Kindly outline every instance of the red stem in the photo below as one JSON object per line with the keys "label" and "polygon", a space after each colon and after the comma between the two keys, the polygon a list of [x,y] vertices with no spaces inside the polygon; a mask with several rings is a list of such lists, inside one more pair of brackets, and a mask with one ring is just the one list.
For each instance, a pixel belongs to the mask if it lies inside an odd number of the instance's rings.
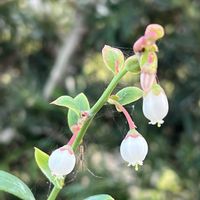
{"label": "red stem", "polygon": [[67,145],[72,146],[72,145],[74,142],[77,136],[79,131],[80,131],[80,127],[75,127],[73,131],[73,134],[69,141]]}
{"label": "red stem", "polygon": [[121,105],[119,106],[118,106],[125,116],[129,125],[130,130],[131,129],[133,129],[137,128],[131,117],[126,109]]}

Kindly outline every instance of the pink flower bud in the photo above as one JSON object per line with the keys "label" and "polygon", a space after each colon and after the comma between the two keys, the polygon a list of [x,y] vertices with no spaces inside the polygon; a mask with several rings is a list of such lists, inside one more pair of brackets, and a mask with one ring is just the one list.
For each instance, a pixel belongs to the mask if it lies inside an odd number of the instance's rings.
{"label": "pink flower bud", "polygon": [[136,53],[137,52],[141,52],[145,47],[147,42],[145,37],[143,36],[142,36],[134,43],[133,48],[134,52]]}
{"label": "pink flower bud", "polygon": [[158,84],[154,84],[152,88],[143,98],[143,112],[146,118],[150,120],[149,124],[158,124],[158,126],[159,128],[161,124],[164,123],[163,118],[167,115],[169,108],[168,101],[166,95],[164,91]]}
{"label": "pink flower bud", "polygon": [[62,147],[53,151],[49,158],[48,164],[52,174],[56,176],[61,176],[61,177],[66,175],[70,173],[74,169],[76,160],[74,153],[71,147],[72,146],[66,145]]}
{"label": "pink flower bud", "polygon": [[157,70],[158,62],[157,54],[154,52],[146,51],[142,53],[141,54],[139,60],[141,70],[147,72],[153,73],[154,71],[154,74]]}
{"label": "pink flower bud", "polygon": [[150,90],[155,80],[156,74],[157,73],[142,72],[141,72],[140,76],[140,80],[141,88],[146,92]]}
{"label": "pink flower bud", "polygon": [[158,52],[159,50],[158,51],[158,46],[154,43],[150,45],[145,47],[145,50],[151,52]]}
{"label": "pink flower bud", "polygon": [[162,26],[158,24],[152,24],[148,25],[146,29],[145,34],[146,39],[151,41],[155,41],[163,37],[164,35],[164,30]]}
{"label": "pink flower bud", "polygon": [[129,131],[124,139],[121,144],[120,148],[120,152],[123,159],[124,160],[130,164],[128,164],[129,166],[131,165],[136,167],[136,171],[138,169],[138,165],[142,165],[145,158],[147,154],[148,150],[148,145],[146,141],[142,135],[138,133],[135,129],[133,129]]}

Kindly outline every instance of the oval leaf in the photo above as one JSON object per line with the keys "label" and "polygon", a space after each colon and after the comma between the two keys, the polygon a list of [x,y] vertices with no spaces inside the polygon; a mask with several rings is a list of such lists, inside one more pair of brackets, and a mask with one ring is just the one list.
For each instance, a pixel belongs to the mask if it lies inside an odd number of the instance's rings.
{"label": "oval leaf", "polygon": [[129,71],[135,74],[141,73],[140,72],[140,67],[138,59],[136,55],[134,55],[129,57],[128,57],[125,62],[125,68]]}
{"label": "oval leaf", "polygon": [[101,195],[96,195],[89,197],[83,200],[114,200],[110,195],[104,194],[99,194]]}
{"label": "oval leaf", "polygon": [[[81,111],[86,111],[90,109],[89,101],[88,100],[86,96],[84,95],[86,94],[81,93],[75,97],[74,100],[76,104],[76,105],[79,109]],[[73,125],[77,124],[79,118],[73,110],[69,109],[68,114],[68,123],[70,130]]]}
{"label": "oval leaf", "polygon": [[118,49],[117,48],[113,48],[107,45],[106,44],[102,50],[102,54],[104,63],[105,63],[106,67],[114,73],[118,73],[123,66],[124,64],[124,56],[122,52]]}
{"label": "oval leaf", "polygon": [[117,93],[116,95],[119,97],[118,102],[122,105],[130,104],[131,103],[139,99],[143,96],[143,92],[140,88],[134,87],[128,87],[124,88]]}
{"label": "oval leaf", "polygon": [[58,179],[58,177],[56,181],[56,179],[51,173],[50,169],[49,168],[48,163],[49,155],[39,149],[35,147],[34,150],[35,148],[35,159],[38,166],[44,175],[48,178],[50,182],[54,184],[57,188],[62,188],[63,186],[63,179]]}
{"label": "oval leaf", "polygon": [[30,189],[29,188],[25,183],[15,176],[10,174],[10,173],[5,172],[0,170],[0,190],[10,193],[16,196],[21,199],[26,200],[35,200],[35,199]]}
{"label": "oval leaf", "polygon": [[64,107],[66,107],[73,110],[78,116],[80,113],[80,111],[78,107],[77,107],[75,102],[73,98],[69,96],[62,96],[58,98],[54,101],[50,103],[56,105]]}

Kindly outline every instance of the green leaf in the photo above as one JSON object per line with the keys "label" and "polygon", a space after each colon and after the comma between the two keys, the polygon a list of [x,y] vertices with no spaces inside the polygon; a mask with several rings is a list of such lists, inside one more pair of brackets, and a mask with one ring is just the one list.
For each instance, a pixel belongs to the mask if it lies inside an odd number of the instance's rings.
{"label": "green leaf", "polygon": [[49,155],[39,149],[35,147],[35,159],[38,166],[44,175],[48,178],[50,182],[54,184],[57,188],[62,188],[63,186],[63,179],[57,179],[52,175],[50,170],[48,164]]}
{"label": "green leaf", "polygon": [[[81,93],[74,98],[74,102],[75,102],[77,107],[78,107],[80,111],[86,111],[90,109],[89,101],[88,100],[86,96],[84,95],[86,94]],[[71,129],[71,125],[72,126],[76,124],[77,124],[79,118],[73,110],[69,109],[68,114],[68,124],[70,129]]]}
{"label": "green leaf", "polygon": [[123,105],[129,104],[139,99],[143,96],[143,92],[140,88],[134,87],[127,87],[125,88],[124,88],[117,93],[116,95],[119,97],[118,102]]}
{"label": "green leaf", "polygon": [[101,195],[97,195],[89,197],[83,200],[114,200],[110,195],[104,194],[99,194]]}
{"label": "green leaf", "polygon": [[15,176],[9,173],[0,170],[0,190],[10,193],[20,198],[20,199],[27,200],[35,200],[35,199],[31,191],[27,185],[21,180]]}
{"label": "green leaf", "polygon": [[56,105],[64,107],[66,107],[73,110],[77,115],[80,115],[80,111],[75,102],[73,98],[69,96],[62,96],[58,98],[54,101],[50,103]]}
{"label": "green leaf", "polygon": [[140,72],[140,67],[138,59],[136,55],[134,55],[129,57],[128,57],[125,62],[125,68],[129,71],[135,74],[141,73]]}
{"label": "green leaf", "polygon": [[110,70],[114,73],[117,73],[117,70],[119,70],[123,67],[124,63],[124,56],[122,52],[118,49],[117,48],[113,48],[107,45],[106,44],[102,50],[102,54],[103,58],[105,64],[108,68]]}

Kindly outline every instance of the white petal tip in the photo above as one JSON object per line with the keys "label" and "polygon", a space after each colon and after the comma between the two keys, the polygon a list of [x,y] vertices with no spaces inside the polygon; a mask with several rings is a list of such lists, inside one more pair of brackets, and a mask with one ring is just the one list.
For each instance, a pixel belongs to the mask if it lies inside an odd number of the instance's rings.
{"label": "white petal tip", "polygon": [[161,127],[161,125],[165,122],[162,120],[158,120],[160,121],[150,121],[149,124],[154,125],[158,124],[157,125],[157,127]]}
{"label": "white petal tip", "polygon": [[137,171],[139,170],[139,166],[142,166],[143,165],[143,161],[139,161],[135,164],[136,163],[132,164],[134,163],[130,163],[129,162],[128,167],[132,166],[136,169],[134,170]]}

